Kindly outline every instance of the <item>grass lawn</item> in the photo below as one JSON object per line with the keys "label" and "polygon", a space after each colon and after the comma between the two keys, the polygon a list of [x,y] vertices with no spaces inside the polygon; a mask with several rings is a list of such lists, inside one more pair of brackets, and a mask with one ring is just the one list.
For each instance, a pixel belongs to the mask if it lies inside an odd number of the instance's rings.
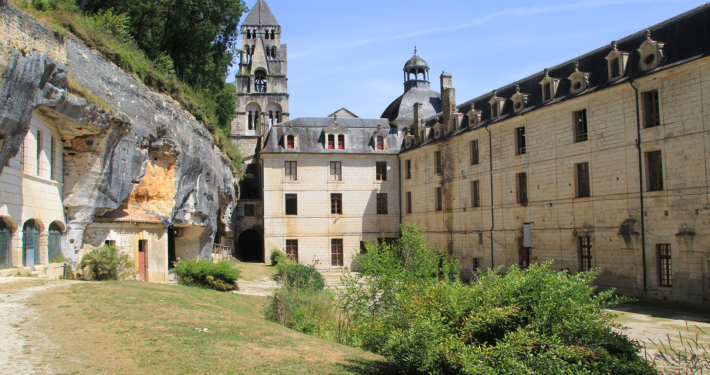
{"label": "grass lawn", "polygon": [[273,277],[276,272],[276,268],[268,264],[260,263],[251,263],[247,262],[233,261],[234,265],[242,271],[241,273],[240,280],[252,281],[273,280]]}
{"label": "grass lawn", "polygon": [[[266,297],[246,296],[195,288],[133,282],[88,282],[65,286],[37,294],[29,304],[38,311],[37,319],[31,323],[35,330],[44,333],[52,348],[44,353],[45,358],[59,373],[162,374],[188,373],[193,374],[333,374],[344,373],[367,374],[386,373],[390,367],[382,358],[372,354],[298,333],[263,319],[262,311]],[[253,266],[255,276],[269,266],[261,265],[262,269]],[[207,328],[207,333],[197,330]]]}

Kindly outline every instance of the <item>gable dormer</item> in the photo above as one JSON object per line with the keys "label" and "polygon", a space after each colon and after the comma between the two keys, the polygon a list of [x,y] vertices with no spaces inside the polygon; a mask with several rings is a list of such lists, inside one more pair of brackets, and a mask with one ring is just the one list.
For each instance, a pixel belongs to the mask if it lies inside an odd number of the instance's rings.
{"label": "gable dormer", "polygon": [[378,151],[384,151],[388,149],[387,138],[389,134],[383,130],[381,125],[378,125],[378,130],[373,134],[372,139],[372,144],[374,149]]}
{"label": "gable dormer", "polygon": [[610,53],[605,57],[608,63],[608,78],[611,82],[619,79],[625,75],[626,68],[628,60],[630,53],[621,51],[618,50],[616,41],[612,41],[611,45],[612,49]]}
{"label": "gable dormer", "polygon": [[511,101],[513,102],[513,107],[514,113],[518,113],[524,109],[527,103],[529,96],[529,94],[525,94],[520,92],[520,88],[517,84],[515,88],[516,93],[511,97]]}
{"label": "gable dormer", "polygon": [[480,123],[482,115],[482,111],[478,110],[475,109],[475,105],[472,101],[470,110],[467,114],[469,127],[474,127],[476,126]]}
{"label": "gable dormer", "polygon": [[575,62],[574,72],[567,78],[571,81],[570,94],[576,94],[581,93],[589,87],[589,78],[590,74],[585,72],[581,72],[579,69],[579,62]]}
{"label": "gable dormer", "polygon": [[325,143],[324,146],[325,149],[334,150],[344,150],[348,148],[349,142],[349,129],[339,124],[338,125],[338,120],[337,115],[334,115],[334,123],[329,126],[323,130]]}
{"label": "gable dormer", "polygon": [[654,41],[651,38],[651,34],[650,30],[646,30],[646,40],[641,45],[638,51],[640,55],[639,68],[643,71],[647,71],[658,67],[664,58],[664,51],[663,51],[665,44],[660,42]]}
{"label": "gable dormer", "polygon": [[559,84],[560,80],[549,76],[549,69],[544,69],[544,76],[540,83],[542,90],[542,94],[543,102],[547,102],[552,100],[555,98],[556,94]]}
{"label": "gable dormer", "polygon": [[415,141],[415,136],[411,134],[410,135],[410,130],[408,126],[405,130],[404,141],[405,148],[409,148],[413,146]]}
{"label": "gable dormer", "polygon": [[292,126],[289,122],[288,128],[284,132],[281,139],[281,143],[283,148],[288,150],[292,149],[297,151],[299,141],[298,136],[293,130]]}
{"label": "gable dormer", "polygon": [[502,114],[503,107],[506,99],[501,97],[497,97],[497,91],[493,89],[492,97],[489,101],[491,109],[491,114],[490,119],[494,120],[500,117]]}

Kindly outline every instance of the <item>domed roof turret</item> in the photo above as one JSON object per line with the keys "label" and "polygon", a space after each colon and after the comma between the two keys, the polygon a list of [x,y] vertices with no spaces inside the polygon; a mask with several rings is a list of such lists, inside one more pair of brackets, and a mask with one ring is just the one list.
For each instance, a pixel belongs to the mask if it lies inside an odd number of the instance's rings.
{"label": "domed roof turret", "polygon": [[405,71],[406,71],[412,68],[424,68],[429,69],[428,64],[422,58],[418,56],[416,47],[415,46],[414,54],[412,58],[406,63],[403,69]]}

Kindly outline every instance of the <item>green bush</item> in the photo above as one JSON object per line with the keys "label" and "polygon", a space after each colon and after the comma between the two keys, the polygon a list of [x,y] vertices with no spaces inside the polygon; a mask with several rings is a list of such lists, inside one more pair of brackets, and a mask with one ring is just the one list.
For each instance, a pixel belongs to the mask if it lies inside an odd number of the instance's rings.
{"label": "green bush", "polygon": [[279,280],[285,288],[303,290],[316,291],[325,289],[325,278],[317,271],[313,265],[303,265],[292,261],[288,261],[282,270],[282,274]]}
{"label": "green bush", "polygon": [[83,256],[79,267],[83,267],[88,266],[91,273],[91,279],[100,281],[105,280],[121,280],[134,277],[136,273],[133,262],[127,253],[121,251],[114,246],[104,245],[95,249]]}
{"label": "green bush", "polygon": [[178,277],[179,284],[183,285],[203,287],[220,291],[227,291],[238,290],[238,286],[236,283],[241,274],[241,270],[234,268],[232,262],[226,261],[220,261],[216,263],[209,260],[183,259],[178,262],[173,270]]}
{"label": "green bush", "polygon": [[276,266],[280,264],[285,264],[287,259],[285,254],[281,251],[277,249],[273,249],[270,256],[271,264],[272,266]]}
{"label": "green bush", "polygon": [[326,291],[307,290],[283,287],[274,292],[264,312],[266,318],[294,330],[326,339],[330,338],[337,324],[336,305],[333,296]]}

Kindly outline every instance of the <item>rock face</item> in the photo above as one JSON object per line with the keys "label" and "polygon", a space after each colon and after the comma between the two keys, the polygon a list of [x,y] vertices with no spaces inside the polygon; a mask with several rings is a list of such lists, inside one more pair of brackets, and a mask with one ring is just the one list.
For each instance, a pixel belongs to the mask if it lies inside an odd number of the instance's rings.
{"label": "rock face", "polygon": [[[0,152],[0,168],[18,152],[26,135],[34,112],[39,111],[54,122],[61,134],[64,153],[64,172],[63,201],[66,217],[66,233],[62,239],[62,250],[66,258],[76,261],[82,245],[84,230],[98,216],[123,204],[133,208],[139,208],[168,217],[176,225],[192,225],[204,228],[199,239],[200,257],[209,257],[217,230],[229,231],[231,214],[234,204],[234,179],[229,162],[216,146],[209,131],[178,103],[169,97],[152,91],[142,83],[75,39],[59,37],[32,17],[4,1],[0,0],[0,121],[0,131],[4,138]],[[104,101],[110,109],[90,103],[84,98],[70,94],[67,90],[69,77],[79,86]]]}

